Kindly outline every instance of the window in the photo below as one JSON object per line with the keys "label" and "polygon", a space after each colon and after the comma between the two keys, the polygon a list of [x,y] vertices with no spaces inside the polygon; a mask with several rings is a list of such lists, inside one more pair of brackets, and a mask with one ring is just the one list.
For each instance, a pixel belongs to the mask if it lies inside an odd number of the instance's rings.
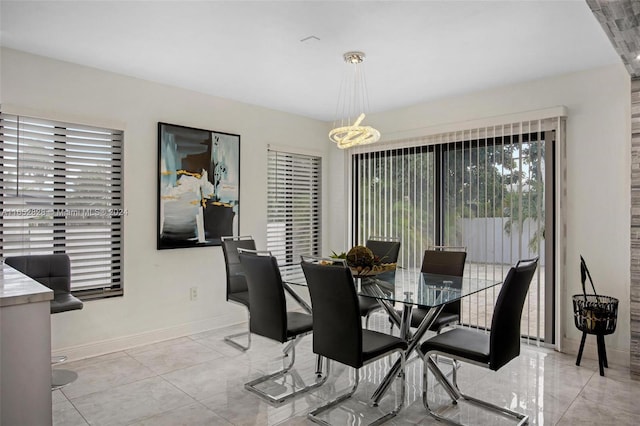
{"label": "window", "polygon": [[354,188],[353,219],[355,235],[353,243],[364,245],[369,236],[379,236],[396,237],[401,240],[401,251],[399,260],[404,267],[420,268],[422,261],[423,245],[436,240],[436,200],[435,157],[433,147],[423,146],[360,154],[354,157]]}
{"label": "window", "polygon": [[321,157],[268,150],[268,169],[267,188],[268,192],[267,247],[278,260],[283,278],[292,279],[296,273],[301,273],[300,267],[295,267],[299,264],[301,255],[319,255],[321,251]]}
{"label": "window", "polygon": [[83,298],[104,297],[122,294],[122,252],[123,218],[127,213],[123,206],[122,146],[124,137],[121,131],[0,113],[0,249],[3,256],[67,253],[71,259],[72,291]]}
{"label": "window", "polygon": [[[402,241],[399,263],[404,268],[420,269],[424,250],[431,246],[448,246],[465,247],[467,254],[466,273],[489,279],[502,279],[517,260],[539,256],[540,262],[523,313],[522,332],[538,341],[553,342],[554,246],[554,152],[560,120],[552,119],[438,135],[421,139],[413,146],[389,149],[375,152],[363,149],[352,156],[353,211],[353,242],[363,243],[369,235],[396,236]],[[463,299],[462,322],[475,327],[489,328],[497,290]]]}

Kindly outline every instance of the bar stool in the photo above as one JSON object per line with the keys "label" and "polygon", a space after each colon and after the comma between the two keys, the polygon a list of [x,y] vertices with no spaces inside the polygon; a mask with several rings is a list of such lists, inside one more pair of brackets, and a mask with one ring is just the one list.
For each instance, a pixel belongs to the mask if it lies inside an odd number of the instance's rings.
{"label": "bar stool", "polygon": [[[50,307],[51,314],[55,314],[83,308],[83,302],[72,295],[70,287],[70,260],[67,254],[52,254],[48,255],[30,255],[10,257],[5,259],[5,263],[15,269],[54,291],[54,298],[51,302]],[[78,376],[74,371],[62,369],[52,369],[52,390],[60,388],[76,380]],[[66,361],[67,356],[52,357],[52,365]]]}

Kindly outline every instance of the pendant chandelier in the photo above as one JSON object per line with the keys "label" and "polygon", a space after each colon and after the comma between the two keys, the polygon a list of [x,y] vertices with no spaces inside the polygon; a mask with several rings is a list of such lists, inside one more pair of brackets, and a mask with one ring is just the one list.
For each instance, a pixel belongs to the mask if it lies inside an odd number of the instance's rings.
{"label": "pendant chandelier", "polygon": [[365,117],[365,107],[369,107],[366,86],[366,82],[362,65],[365,56],[364,52],[352,51],[343,55],[345,62],[353,68],[345,77],[341,85],[333,128],[329,134],[330,140],[337,144],[338,148],[345,149],[357,145],[362,145],[377,142],[380,138],[380,132],[373,127],[361,125]]}

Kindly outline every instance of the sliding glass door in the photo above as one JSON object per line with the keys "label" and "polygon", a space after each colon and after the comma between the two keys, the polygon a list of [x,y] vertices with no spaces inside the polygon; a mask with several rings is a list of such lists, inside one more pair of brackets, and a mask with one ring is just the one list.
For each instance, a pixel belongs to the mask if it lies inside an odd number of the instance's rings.
{"label": "sliding glass door", "polygon": [[[539,257],[539,267],[530,290],[523,314],[522,333],[537,341],[553,342],[553,298],[546,298],[545,294],[553,294],[553,275],[545,270],[553,267],[553,244],[547,244],[547,239],[554,236],[553,213],[554,205],[553,146],[556,132],[538,130],[523,132],[461,132],[427,145],[374,152],[355,153],[352,158],[353,206],[353,243],[362,243],[370,235],[396,236],[402,240],[400,263],[402,267],[416,269],[420,267],[424,250],[432,246],[448,246],[463,247],[468,252],[465,273],[499,281],[518,260]],[[489,328],[493,309],[500,288],[463,299],[462,323],[474,327]]]}
{"label": "sliding glass door", "polygon": [[370,236],[391,236],[400,238],[402,242],[401,248],[400,263],[406,267],[421,267],[423,246],[436,243],[436,209],[435,158],[433,149],[426,147],[416,147],[405,149],[376,152],[354,156],[354,179],[356,194],[353,206],[355,227],[354,244],[364,244]]}
{"label": "sliding glass door", "polygon": [[[530,289],[523,314],[522,329],[524,334],[545,341],[545,268],[547,264],[545,254],[545,183],[546,179],[545,138],[536,133],[465,141],[440,146],[443,166],[441,200],[442,204],[441,245],[466,247],[467,253],[466,273],[484,278],[496,280],[505,276],[509,268],[521,259],[539,257],[539,268]],[[490,327],[492,310],[499,288],[495,288],[488,294],[480,294],[472,296],[463,301],[462,321],[466,324],[486,328]]]}

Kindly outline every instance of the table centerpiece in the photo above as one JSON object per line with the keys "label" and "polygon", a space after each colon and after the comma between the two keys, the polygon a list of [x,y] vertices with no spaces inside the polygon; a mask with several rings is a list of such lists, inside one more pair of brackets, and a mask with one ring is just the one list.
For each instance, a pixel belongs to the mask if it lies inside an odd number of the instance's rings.
{"label": "table centerpiece", "polygon": [[360,277],[367,276],[374,276],[389,271],[395,270],[397,265],[396,263],[384,262],[384,258],[375,255],[369,248],[360,245],[356,245],[347,252],[338,253],[332,252],[331,258],[340,259],[344,259],[351,270],[354,276]]}

